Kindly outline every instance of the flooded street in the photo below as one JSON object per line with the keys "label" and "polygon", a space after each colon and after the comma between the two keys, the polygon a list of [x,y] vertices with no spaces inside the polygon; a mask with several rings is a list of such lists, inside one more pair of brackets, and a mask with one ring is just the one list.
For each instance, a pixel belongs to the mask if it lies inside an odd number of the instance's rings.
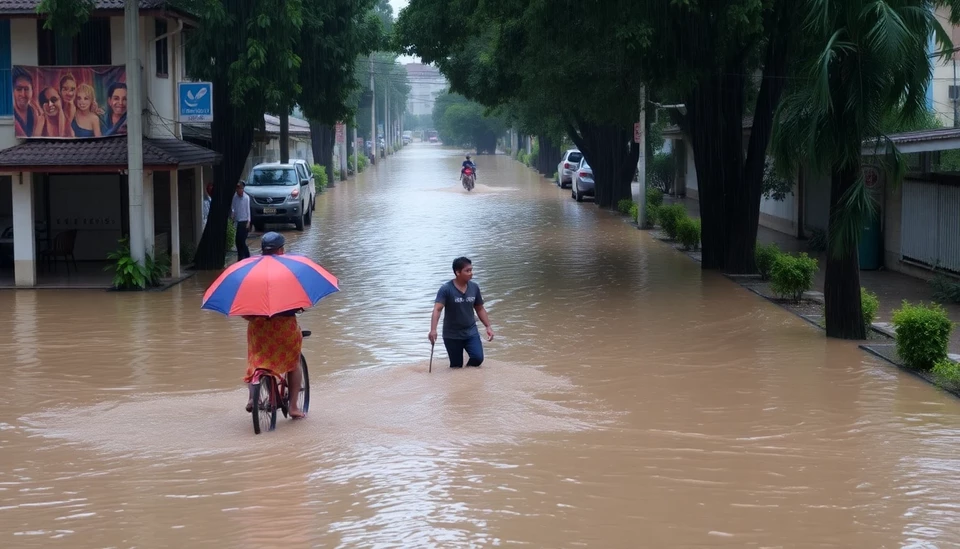
{"label": "flooded street", "polygon": [[[217,273],[203,273],[166,292],[0,291],[0,351],[6,388],[0,401],[0,547],[488,547],[960,547],[960,400],[876,360],[850,343],[829,340],[807,323],[696,264],[611,214],[581,203],[506,156],[477,156],[478,188],[468,196],[458,185],[461,152],[418,143],[318,198],[314,225],[302,234],[286,232],[288,252],[308,254],[340,278],[341,289],[299,319],[314,335],[303,343],[311,378],[311,409],[307,421],[278,420],[277,430],[255,437],[245,404],[245,322],[199,309],[202,293]],[[427,373],[431,303],[457,255],[471,257],[497,337],[484,346],[487,360],[480,369],[450,370],[441,344]]]}

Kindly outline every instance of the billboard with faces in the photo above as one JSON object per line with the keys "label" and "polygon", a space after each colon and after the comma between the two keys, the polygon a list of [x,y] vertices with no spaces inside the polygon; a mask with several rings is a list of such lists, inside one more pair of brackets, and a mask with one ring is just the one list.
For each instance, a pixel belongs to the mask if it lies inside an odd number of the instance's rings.
{"label": "billboard with faces", "polygon": [[127,134],[127,90],[124,66],[32,66],[14,65],[12,72],[13,107],[16,138],[25,139],[36,138],[49,139],[88,139]]}

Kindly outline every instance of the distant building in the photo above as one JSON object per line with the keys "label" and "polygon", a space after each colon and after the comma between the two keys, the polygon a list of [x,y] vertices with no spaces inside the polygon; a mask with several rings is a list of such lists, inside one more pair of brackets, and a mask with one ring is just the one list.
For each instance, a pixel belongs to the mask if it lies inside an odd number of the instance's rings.
{"label": "distant building", "polygon": [[443,93],[448,89],[449,85],[446,79],[436,67],[419,63],[404,64],[411,89],[407,102],[407,112],[413,115],[427,115],[432,114],[434,103],[437,96]]}

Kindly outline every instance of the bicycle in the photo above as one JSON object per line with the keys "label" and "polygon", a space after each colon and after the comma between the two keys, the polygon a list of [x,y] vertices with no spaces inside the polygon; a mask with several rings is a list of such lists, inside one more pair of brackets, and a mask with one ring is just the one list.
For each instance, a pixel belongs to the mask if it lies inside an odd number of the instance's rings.
{"label": "bicycle", "polygon": [[[267,369],[256,369],[251,380],[253,401],[251,411],[255,434],[260,434],[265,427],[267,431],[275,430],[278,408],[285,417],[289,417],[289,374],[279,375]],[[302,373],[302,380],[301,389],[297,397],[300,410],[304,415],[308,412],[310,397],[310,392],[307,361],[301,352],[300,359],[300,366]],[[301,330],[302,337],[306,338],[311,335],[311,331]]]}

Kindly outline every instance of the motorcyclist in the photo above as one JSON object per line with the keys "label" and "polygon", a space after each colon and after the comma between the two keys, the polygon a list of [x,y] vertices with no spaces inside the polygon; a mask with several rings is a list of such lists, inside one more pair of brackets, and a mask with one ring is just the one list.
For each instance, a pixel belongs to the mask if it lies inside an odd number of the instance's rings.
{"label": "motorcyclist", "polygon": [[469,167],[473,171],[474,179],[476,179],[477,171],[476,165],[471,161],[471,155],[467,154],[466,159],[462,162],[461,175],[461,180],[463,177],[465,169]]}

